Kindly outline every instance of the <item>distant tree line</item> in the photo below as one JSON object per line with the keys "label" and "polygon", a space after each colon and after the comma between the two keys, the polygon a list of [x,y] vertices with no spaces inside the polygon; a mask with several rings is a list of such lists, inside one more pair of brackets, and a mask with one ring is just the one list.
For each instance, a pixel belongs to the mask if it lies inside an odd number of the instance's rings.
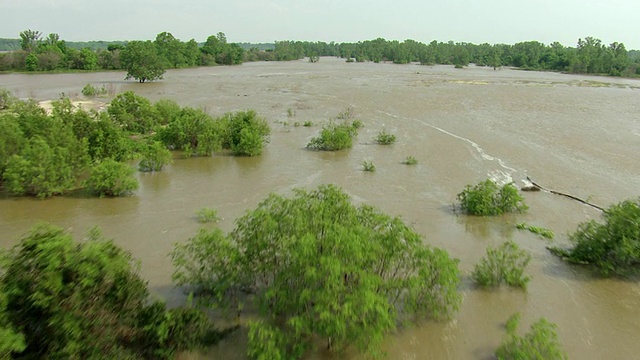
{"label": "distant tree line", "polygon": [[461,67],[473,63],[479,66],[491,66],[495,68],[506,66],[534,70],[560,71],[573,73],[604,74],[616,76],[627,76],[640,74],[640,53],[636,51],[627,51],[624,44],[616,42],[606,45],[599,39],[591,37],[578,40],[577,47],[567,47],[557,42],[548,45],[535,41],[520,42],[513,45],[484,43],[479,45],[469,43],[439,42],[435,40],[427,44],[411,40],[400,42],[396,40],[391,41],[381,38],[354,43],[296,42],[276,42],[274,52],[278,54],[278,60],[298,58],[315,54],[322,56],[335,56],[358,62],[370,61],[377,62],[390,62],[401,64],[416,62],[426,65],[439,64],[449,64]]}
{"label": "distant tree line", "polygon": [[[215,35],[209,36],[203,44],[197,43],[194,39],[184,42],[174,37],[171,33],[163,32],[157,35],[155,41],[105,42],[76,43],[72,46],[53,32],[44,38],[42,32],[31,30],[21,31],[19,40],[2,39],[0,44],[8,44],[10,52],[0,53],[0,71],[29,71],[104,70],[125,70],[126,66],[122,61],[121,55],[128,51],[137,53],[139,48],[144,47],[146,56],[156,59],[161,68],[180,68],[198,66],[206,66],[218,64],[231,65],[243,63],[244,57],[244,50],[239,45],[227,42],[225,34],[221,32]],[[77,45],[84,46],[78,50]],[[15,46],[16,40],[20,45]]]}
{"label": "distant tree line", "polygon": [[[140,58],[151,59],[158,69],[217,65],[232,65],[250,61],[282,61],[297,60],[306,57],[316,59],[320,56],[332,56],[344,58],[349,62],[390,62],[401,64],[416,62],[424,65],[443,64],[453,65],[460,68],[471,64],[497,68],[505,66],[531,70],[556,71],[585,74],[605,74],[615,76],[640,76],[640,50],[628,51],[622,43],[614,42],[608,45],[593,36],[578,40],[576,47],[565,46],[557,42],[546,45],[537,41],[520,42],[513,45],[484,43],[479,45],[465,42],[439,42],[435,40],[427,44],[412,40],[399,41],[380,38],[352,43],[293,41],[277,41],[273,44],[244,44],[229,43],[222,32],[209,36],[203,44],[192,39],[186,42],[176,39],[170,32],[163,32],[157,35],[155,41],[132,41],[124,43],[90,42],[71,45],[54,33],[44,39],[39,31],[26,30],[20,33],[20,40],[0,39],[0,50],[4,44],[12,52],[0,53],[0,71],[102,70],[130,70],[121,55],[127,51],[142,54]],[[151,71],[152,78],[159,78],[158,71]]]}

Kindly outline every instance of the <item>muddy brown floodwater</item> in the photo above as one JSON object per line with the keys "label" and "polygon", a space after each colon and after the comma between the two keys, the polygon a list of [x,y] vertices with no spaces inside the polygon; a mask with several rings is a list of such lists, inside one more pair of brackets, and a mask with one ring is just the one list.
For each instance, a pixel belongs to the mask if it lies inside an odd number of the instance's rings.
{"label": "muddy brown floodwater", "polygon": [[[640,81],[474,67],[459,70],[452,67],[363,63],[350,65],[339,59],[323,58],[317,64],[304,61],[249,63],[233,67],[210,67],[168,71],[162,81],[144,84],[123,81],[123,72],[75,74],[0,74],[0,85],[18,96],[45,100],[58,97],[62,92],[74,99],[85,84],[105,85],[119,92],[130,90],[154,100],[170,98],[184,106],[203,107],[214,116],[231,111],[254,109],[272,125],[271,141],[263,155],[255,158],[216,157],[177,159],[162,173],[138,175],[142,187],[132,197],[113,199],[0,199],[1,246],[9,248],[37,221],[48,221],[68,229],[79,238],[92,226],[99,225],[105,234],[141,260],[141,271],[155,295],[179,303],[183,293],[171,285],[172,266],[168,255],[174,243],[186,241],[199,227],[194,211],[205,206],[215,207],[224,219],[218,225],[225,231],[232,229],[234,219],[255,206],[271,192],[288,194],[294,187],[314,187],[326,183],[335,183],[351,195],[355,202],[373,204],[413,225],[429,243],[446,249],[459,260],[464,276],[464,302],[458,315],[448,323],[426,322],[396,331],[385,340],[384,348],[391,359],[490,359],[504,333],[504,321],[516,311],[523,314],[523,329],[542,316],[557,324],[561,340],[571,359],[628,359],[640,357],[640,287],[639,282],[594,278],[585,269],[565,264],[545,250],[548,243],[530,233],[514,229],[517,221],[552,229],[556,234],[555,244],[568,245],[568,235],[582,221],[599,217],[599,211],[569,199],[543,192],[523,194],[530,208],[527,214],[490,218],[459,216],[450,210],[456,195],[467,185],[489,178],[521,184],[526,175],[549,189],[566,192],[603,206],[640,195]],[[488,291],[473,288],[468,276],[489,245],[497,245],[511,238],[534,256],[529,268],[533,278],[526,292],[504,288]],[[365,125],[351,150],[332,153],[305,151],[305,143],[321,129],[321,124],[350,106]],[[245,358],[246,332],[240,331],[206,353],[187,355],[183,358]],[[390,146],[374,145],[373,139],[383,128],[397,135],[397,143]],[[377,168],[375,174],[360,170],[363,159],[373,161]],[[420,162],[415,166],[405,166],[400,163],[410,154]],[[332,358],[325,353],[312,353],[310,359]],[[314,127],[293,126],[311,120]]]}

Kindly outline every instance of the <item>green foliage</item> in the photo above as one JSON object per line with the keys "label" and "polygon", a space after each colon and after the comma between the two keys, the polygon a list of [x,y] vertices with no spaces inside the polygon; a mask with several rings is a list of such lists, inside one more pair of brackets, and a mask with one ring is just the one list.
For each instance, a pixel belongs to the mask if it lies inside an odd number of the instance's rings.
{"label": "green foliage", "polygon": [[353,107],[349,106],[343,111],[339,113],[336,117],[336,119],[345,120],[349,120],[354,118],[355,114]]}
{"label": "green foliage", "polygon": [[43,198],[62,193],[73,188],[75,180],[72,162],[68,149],[61,147],[52,147],[39,135],[28,140],[18,155],[12,155],[8,161],[3,176],[5,182],[6,190],[13,195],[31,195]]}
{"label": "green foliage", "polygon": [[488,247],[487,251],[487,255],[476,265],[472,274],[473,280],[478,284],[484,286],[499,286],[503,281],[510,286],[525,288],[530,278],[524,274],[526,267],[532,258],[525,250],[521,250],[514,241],[507,241],[497,248]]}
{"label": "green foliage", "polygon": [[180,285],[193,285],[201,299],[217,307],[242,310],[239,294],[251,293],[263,317],[262,321],[251,325],[249,337],[249,355],[256,359],[297,358],[317,339],[325,339],[333,350],[340,351],[350,346],[375,353],[384,335],[394,330],[400,311],[412,319],[422,317],[447,318],[457,310],[461,299],[458,289],[460,279],[456,260],[451,259],[446,251],[424,245],[422,238],[398,218],[392,218],[369,206],[354,206],[347,195],[334,186],[325,185],[314,191],[295,190],[293,197],[287,198],[273,194],[237,221],[235,229],[226,237],[220,230],[202,230],[186,243],[177,245],[172,255],[176,270],[174,278]]}
{"label": "green foliage", "polygon": [[231,150],[235,155],[244,156],[256,156],[261,154],[264,146],[269,141],[270,129],[268,124],[265,119],[259,117],[255,111],[251,110],[247,111],[241,111],[234,113],[226,113],[220,120],[227,124],[227,131],[223,143],[223,147]]}
{"label": "green foliage", "polygon": [[414,165],[418,164],[418,160],[415,157],[411,156],[407,156],[404,161],[403,164],[408,165]]}
{"label": "green foliage", "polygon": [[205,207],[202,208],[196,211],[196,215],[200,223],[205,223],[216,222],[220,220],[220,218],[216,209]]}
{"label": "green foliage", "polygon": [[292,108],[288,108],[287,111],[287,115],[288,117],[292,117],[295,116],[295,112]]}
{"label": "green foliage", "polygon": [[306,147],[312,150],[331,151],[335,151],[350,148],[352,147],[352,140],[357,134],[357,128],[353,123],[349,124],[347,121],[338,124],[331,120],[328,124],[324,125],[320,135],[311,139]]}
{"label": "green foliage", "polygon": [[124,196],[128,195],[133,191],[137,189],[139,185],[137,180],[134,175],[136,170],[125,163],[118,162],[108,158],[95,164],[91,169],[90,175],[84,184],[88,191],[93,195],[102,197],[107,196],[111,197],[118,196]]}
{"label": "green foliage", "polygon": [[395,135],[388,132],[387,133],[386,129],[378,133],[378,134],[375,140],[378,144],[385,145],[389,145],[395,143],[396,139]]}
{"label": "green foliage", "polygon": [[375,164],[371,161],[366,160],[362,162],[363,171],[372,172],[373,172],[377,169],[376,168]]}
{"label": "green foliage", "polygon": [[566,250],[555,248],[550,250],[556,254],[564,257],[568,260],[577,263],[588,264],[592,266],[601,274],[605,276],[625,276],[637,273],[640,268],[640,199],[626,200],[611,206],[603,212],[604,224],[591,220],[580,224],[575,232],[570,235],[570,240],[573,244],[573,248]]}
{"label": "green foliage", "polygon": [[305,121],[303,124],[304,127],[309,127],[313,126],[313,122],[311,121]]}
{"label": "green foliage", "polygon": [[90,230],[88,242],[75,243],[69,234],[52,225],[42,224],[33,228],[8,255],[0,279],[0,287],[4,306],[1,319],[6,319],[11,327],[22,334],[24,341],[17,337],[0,339],[0,354],[6,353],[7,340],[13,340],[11,348],[24,358],[83,359],[111,358],[126,359],[172,359],[180,350],[188,350],[203,346],[203,333],[212,326],[204,314],[194,309],[176,309],[167,311],[164,304],[156,302],[149,304],[147,285],[138,274],[138,267],[131,255],[118,247],[111,241],[103,239],[97,229]]}
{"label": "green foliage", "polygon": [[164,166],[172,162],[172,155],[170,151],[160,142],[156,141],[150,141],[145,144],[141,153],[142,158],[139,164],[139,170],[144,172],[161,171]]}
{"label": "green foliage", "polygon": [[171,110],[172,115],[169,116],[169,123],[158,131],[158,137],[169,149],[189,151],[188,155],[209,156],[215,151],[219,151],[222,147],[223,139],[226,135],[227,124],[222,121],[216,121],[203,111],[199,109],[195,109],[186,107],[176,114],[175,110]]}
{"label": "green foliage", "polygon": [[166,62],[160,55],[157,48],[153,42],[149,41],[130,41],[121,52],[120,59],[122,66],[127,72],[125,80],[133,78],[141,83],[161,79],[165,72]]}
{"label": "green foliage", "polygon": [[0,111],[5,110],[11,108],[13,104],[17,101],[17,98],[9,91],[5,89],[0,89]]}
{"label": "green foliage", "polygon": [[548,239],[552,239],[554,238],[554,234],[552,230],[545,228],[529,225],[525,223],[519,223],[515,225],[517,226],[516,227],[521,230],[527,230],[531,232],[539,235],[543,237]]}
{"label": "green foliage", "polygon": [[490,215],[498,215],[510,212],[523,212],[528,209],[517,189],[513,184],[506,184],[500,188],[495,182],[488,179],[472,187],[468,184],[462,192],[456,196],[460,204],[461,208],[469,214],[485,216]]}
{"label": "green foliage", "polygon": [[90,84],[86,84],[81,91],[81,93],[85,96],[89,97],[100,96],[104,96],[108,94],[108,90],[107,89],[103,84],[101,88],[97,88]]}
{"label": "green foliage", "polygon": [[556,330],[556,325],[543,318],[532,324],[529,332],[522,336],[517,335],[517,331],[520,321],[520,314],[516,312],[507,322],[507,336],[495,353],[496,357],[500,360],[518,360],[522,359],[533,360],[564,360],[568,359],[567,355],[560,344]]}
{"label": "green foliage", "polygon": [[149,100],[141,96],[136,95],[132,91],[128,91],[118,95],[112,100],[108,109],[108,114],[115,123],[120,125],[124,130],[133,133],[145,134],[150,132],[158,125],[158,116],[155,111]]}

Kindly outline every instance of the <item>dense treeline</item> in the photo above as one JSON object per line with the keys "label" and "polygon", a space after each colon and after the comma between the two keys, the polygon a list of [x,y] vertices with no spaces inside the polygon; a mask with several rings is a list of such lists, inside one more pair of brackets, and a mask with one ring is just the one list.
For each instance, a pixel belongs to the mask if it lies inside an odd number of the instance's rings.
{"label": "dense treeline", "polygon": [[55,33],[43,39],[40,31],[26,30],[20,33],[21,40],[0,39],[0,47],[4,44],[15,51],[0,54],[0,71],[15,70],[19,71],[84,70],[129,70],[130,66],[122,62],[122,51],[132,52],[134,47],[140,48],[143,43],[148,47],[140,58],[158,58],[155,62],[159,69],[214,65],[218,64],[231,65],[249,61],[282,61],[295,60],[307,57],[314,60],[319,56],[334,56],[357,62],[369,61],[378,62],[386,61],[401,64],[416,62],[427,65],[436,64],[447,64],[463,67],[471,63],[481,66],[501,67],[506,66],[532,70],[558,71],[574,73],[605,74],[616,76],[635,76],[640,74],[640,51],[626,51],[624,44],[616,42],[607,45],[597,38],[589,37],[578,40],[576,47],[565,46],[557,42],[546,45],[537,41],[520,42],[513,45],[501,44],[477,44],[433,41],[427,44],[409,39],[404,41],[377,39],[350,43],[294,41],[277,41],[273,44],[242,44],[228,43],[225,34],[221,32],[208,37],[204,43],[199,43],[192,39],[186,42],[176,39],[171,33],[163,32],[157,35],[155,41],[133,41],[126,43],[93,42],[68,44]]}
{"label": "dense treeline", "polygon": [[99,196],[119,196],[128,194],[138,187],[131,166],[124,162],[141,158],[140,168],[147,171],[161,169],[163,164],[171,160],[166,155],[166,149],[183,150],[185,154],[205,156],[225,149],[238,156],[255,156],[261,153],[270,133],[269,125],[252,110],[225,114],[215,119],[200,109],[181,107],[171,100],[161,100],[153,104],[147,99],[128,92],[116,95],[106,112],[88,112],[75,107],[67,97],[54,102],[50,115],[33,100],[22,101],[15,98],[7,91],[0,91],[0,188],[14,196],[35,196],[43,198],[66,193],[84,188],[91,194]]}
{"label": "dense treeline", "polygon": [[[76,43],[87,45],[79,49],[75,46],[71,46],[57,34],[53,33],[44,38],[39,31],[27,30],[20,33],[19,47],[10,52],[0,53],[0,71],[43,71],[66,70],[121,70],[126,69],[121,60],[122,53],[133,48],[141,43],[148,44],[152,47],[152,54],[158,56],[159,65],[163,68],[179,68],[220,64],[230,65],[243,63],[244,57],[244,50],[237,44],[227,43],[225,34],[221,32],[208,38],[202,45],[192,39],[184,43],[167,32],[159,33],[154,41],[107,42]],[[105,43],[107,47],[97,46],[98,43]]]}
{"label": "dense treeline", "polygon": [[522,42],[513,45],[499,44],[491,45],[486,43],[478,45],[469,43],[440,42],[434,41],[426,44],[412,40],[398,41],[389,41],[381,38],[356,43],[288,42],[276,43],[275,51],[281,59],[299,58],[301,53],[307,56],[338,56],[351,61],[372,61],[376,62],[387,61],[400,64],[415,62],[428,65],[433,64],[451,64],[460,67],[473,63],[480,66],[491,66],[495,68],[502,66],[508,66],[526,69],[560,71],[575,73],[606,74],[617,76],[623,75],[627,76],[640,73],[640,60],[635,51],[632,58],[622,43],[603,44],[601,40],[591,37],[579,39],[576,47],[567,47],[557,42],[548,45],[535,41]]}

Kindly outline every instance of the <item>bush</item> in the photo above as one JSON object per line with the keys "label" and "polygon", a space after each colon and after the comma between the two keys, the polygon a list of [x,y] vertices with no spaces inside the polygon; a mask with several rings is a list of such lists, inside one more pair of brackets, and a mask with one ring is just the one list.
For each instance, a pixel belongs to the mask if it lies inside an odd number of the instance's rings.
{"label": "bush", "polygon": [[605,276],[618,275],[622,276],[636,274],[640,269],[640,199],[634,200],[625,200],[606,209],[603,214],[605,224],[601,224],[593,220],[581,223],[575,233],[570,235],[570,240],[573,244],[573,248],[566,250],[556,248],[550,249],[553,253],[564,257],[571,262],[591,265],[601,274]]}
{"label": "bush", "polygon": [[483,216],[490,215],[498,215],[510,212],[523,212],[528,209],[523,199],[518,192],[518,189],[512,184],[506,184],[500,188],[496,183],[488,179],[472,187],[469,184],[457,197],[463,210],[470,214]]}
{"label": "bush", "polygon": [[151,132],[159,124],[159,118],[149,100],[143,97],[136,95],[131,91],[126,92],[118,95],[111,101],[108,112],[113,121],[118,124],[126,131],[133,133],[145,134]]}
{"label": "bush", "polygon": [[376,169],[376,167],[373,163],[373,162],[365,160],[362,164],[363,170],[369,172],[374,172]]}
{"label": "bush", "polygon": [[170,151],[160,142],[156,141],[151,141],[144,145],[141,154],[142,158],[139,164],[139,170],[145,172],[161,171],[164,166],[172,162],[172,155]]}
{"label": "bush", "polygon": [[332,121],[330,123],[324,126],[319,136],[311,139],[307,145],[307,148],[312,150],[331,151],[335,151],[350,148],[352,147],[352,140],[355,135],[357,135],[357,128],[348,122],[344,122],[337,124]]}
{"label": "bush", "polygon": [[415,157],[411,156],[407,156],[404,161],[403,164],[408,165],[414,165],[418,164],[418,160]]}
{"label": "bush", "polygon": [[196,214],[199,222],[202,223],[216,222],[220,220],[217,210],[210,208],[204,207],[196,211]]}
{"label": "bush", "polygon": [[378,134],[375,141],[379,144],[384,145],[389,145],[395,143],[396,139],[396,136],[387,132],[388,131],[384,130],[379,133]]}
{"label": "bush", "polygon": [[532,258],[526,251],[522,250],[512,241],[504,242],[499,248],[488,248],[486,257],[481,260],[475,267],[472,276],[473,280],[478,284],[484,286],[499,286],[503,281],[510,286],[526,288],[528,282],[531,278],[524,274],[526,267]]}
{"label": "bush", "polygon": [[[446,251],[426,246],[421,237],[398,218],[392,218],[369,205],[353,206],[346,194],[334,186],[325,185],[313,191],[295,190],[291,199],[272,194],[257,207],[236,221],[235,229],[227,236],[217,229],[200,231],[194,238],[177,246],[171,255],[177,272],[173,275],[179,284],[195,286],[201,300],[225,309],[242,310],[244,300],[254,300],[264,320],[251,325],[248,348],[251,358],[298,358],[319,339],[325,340],[331,349],[341,351],[350,346],[375,353],[385,334],[395,330],[400,312],[406,320],[423,317],[447,318],[457,310],[461,299],[458,288],[460,281],[457,261],[450,258]],[[253,294],[252,298],[246,298],[245,293]]]}
{"label": "bush", "polygon": [[309,127],[313,126],[313,122],[311,121],[305,121],[303,124],[304,127]]}
{"label": "bush", "polygon": [[562,348],[556,332],[556,325],[543,318],[532,324],[528,333],[521,337],[516,333],[520,322],[520,314],[514,314],[507,322],[507,337],[496,351],[495,355],[500,360],[518,360],[522,359],[533,360],[564,360],[568,359],[567,355]]}
{"label": "bush", "polygon": [[218,120],[226,124],[227,128],[222,145],[223,147],[231,150],[235,155],[244,156],[256,156],[261,154],[264,146],[269,141],[270,129],[268,124],[265,119],[259,117],[255,111],[249,110],[226,114]]}
{"label": "bush", "polygon": [[3,341],[14,340],[14,357],[37,359],[172,359],[180,351],[202,347],[212,325],[205,314],[195,309],[179,308],[167,311],[164,304],[156,301],[150,302],[147,284],[138,274],[138,265],[131,255],[100,235],[97,229],[90,230],[88,240],[78,244],[60,228],[45,224],[36,226],[13,250],[5,255],[0,274],[0,292],[3,296],[2,316],[6,314],[7,326],[21,333],[23,339],[7,339],[1,328],[0,355],[6,352]]}
{"label": "bush", "polygon": [[107,89],[104,85],[100,88],[97,88],[91,85],[92,84],[88,84],[83,87],[83,88],[81,92],[84,96],[90,97],[99,96],[104,96],[108,94],[108,90]]}
{"label": "bush", "polygon": [[534,226],[529,225],[525,223],[519,223],[515,225],[517,226],[516,227],[521,230],[527,230],[531,232],[539,235],[550,240],[554,238],[554,233],[552,230],[545,228]]}
{"label": "bush", "polygon": [[92,168],[89,178],[85,181],[85,185],[88,191],[93,195],[102,197],[107,196],[111,197],[120,196],[126,196],[139,187],[138,180],[134,177],[135,169],[128,165],[111,159],[106,159],[95,164]]}

